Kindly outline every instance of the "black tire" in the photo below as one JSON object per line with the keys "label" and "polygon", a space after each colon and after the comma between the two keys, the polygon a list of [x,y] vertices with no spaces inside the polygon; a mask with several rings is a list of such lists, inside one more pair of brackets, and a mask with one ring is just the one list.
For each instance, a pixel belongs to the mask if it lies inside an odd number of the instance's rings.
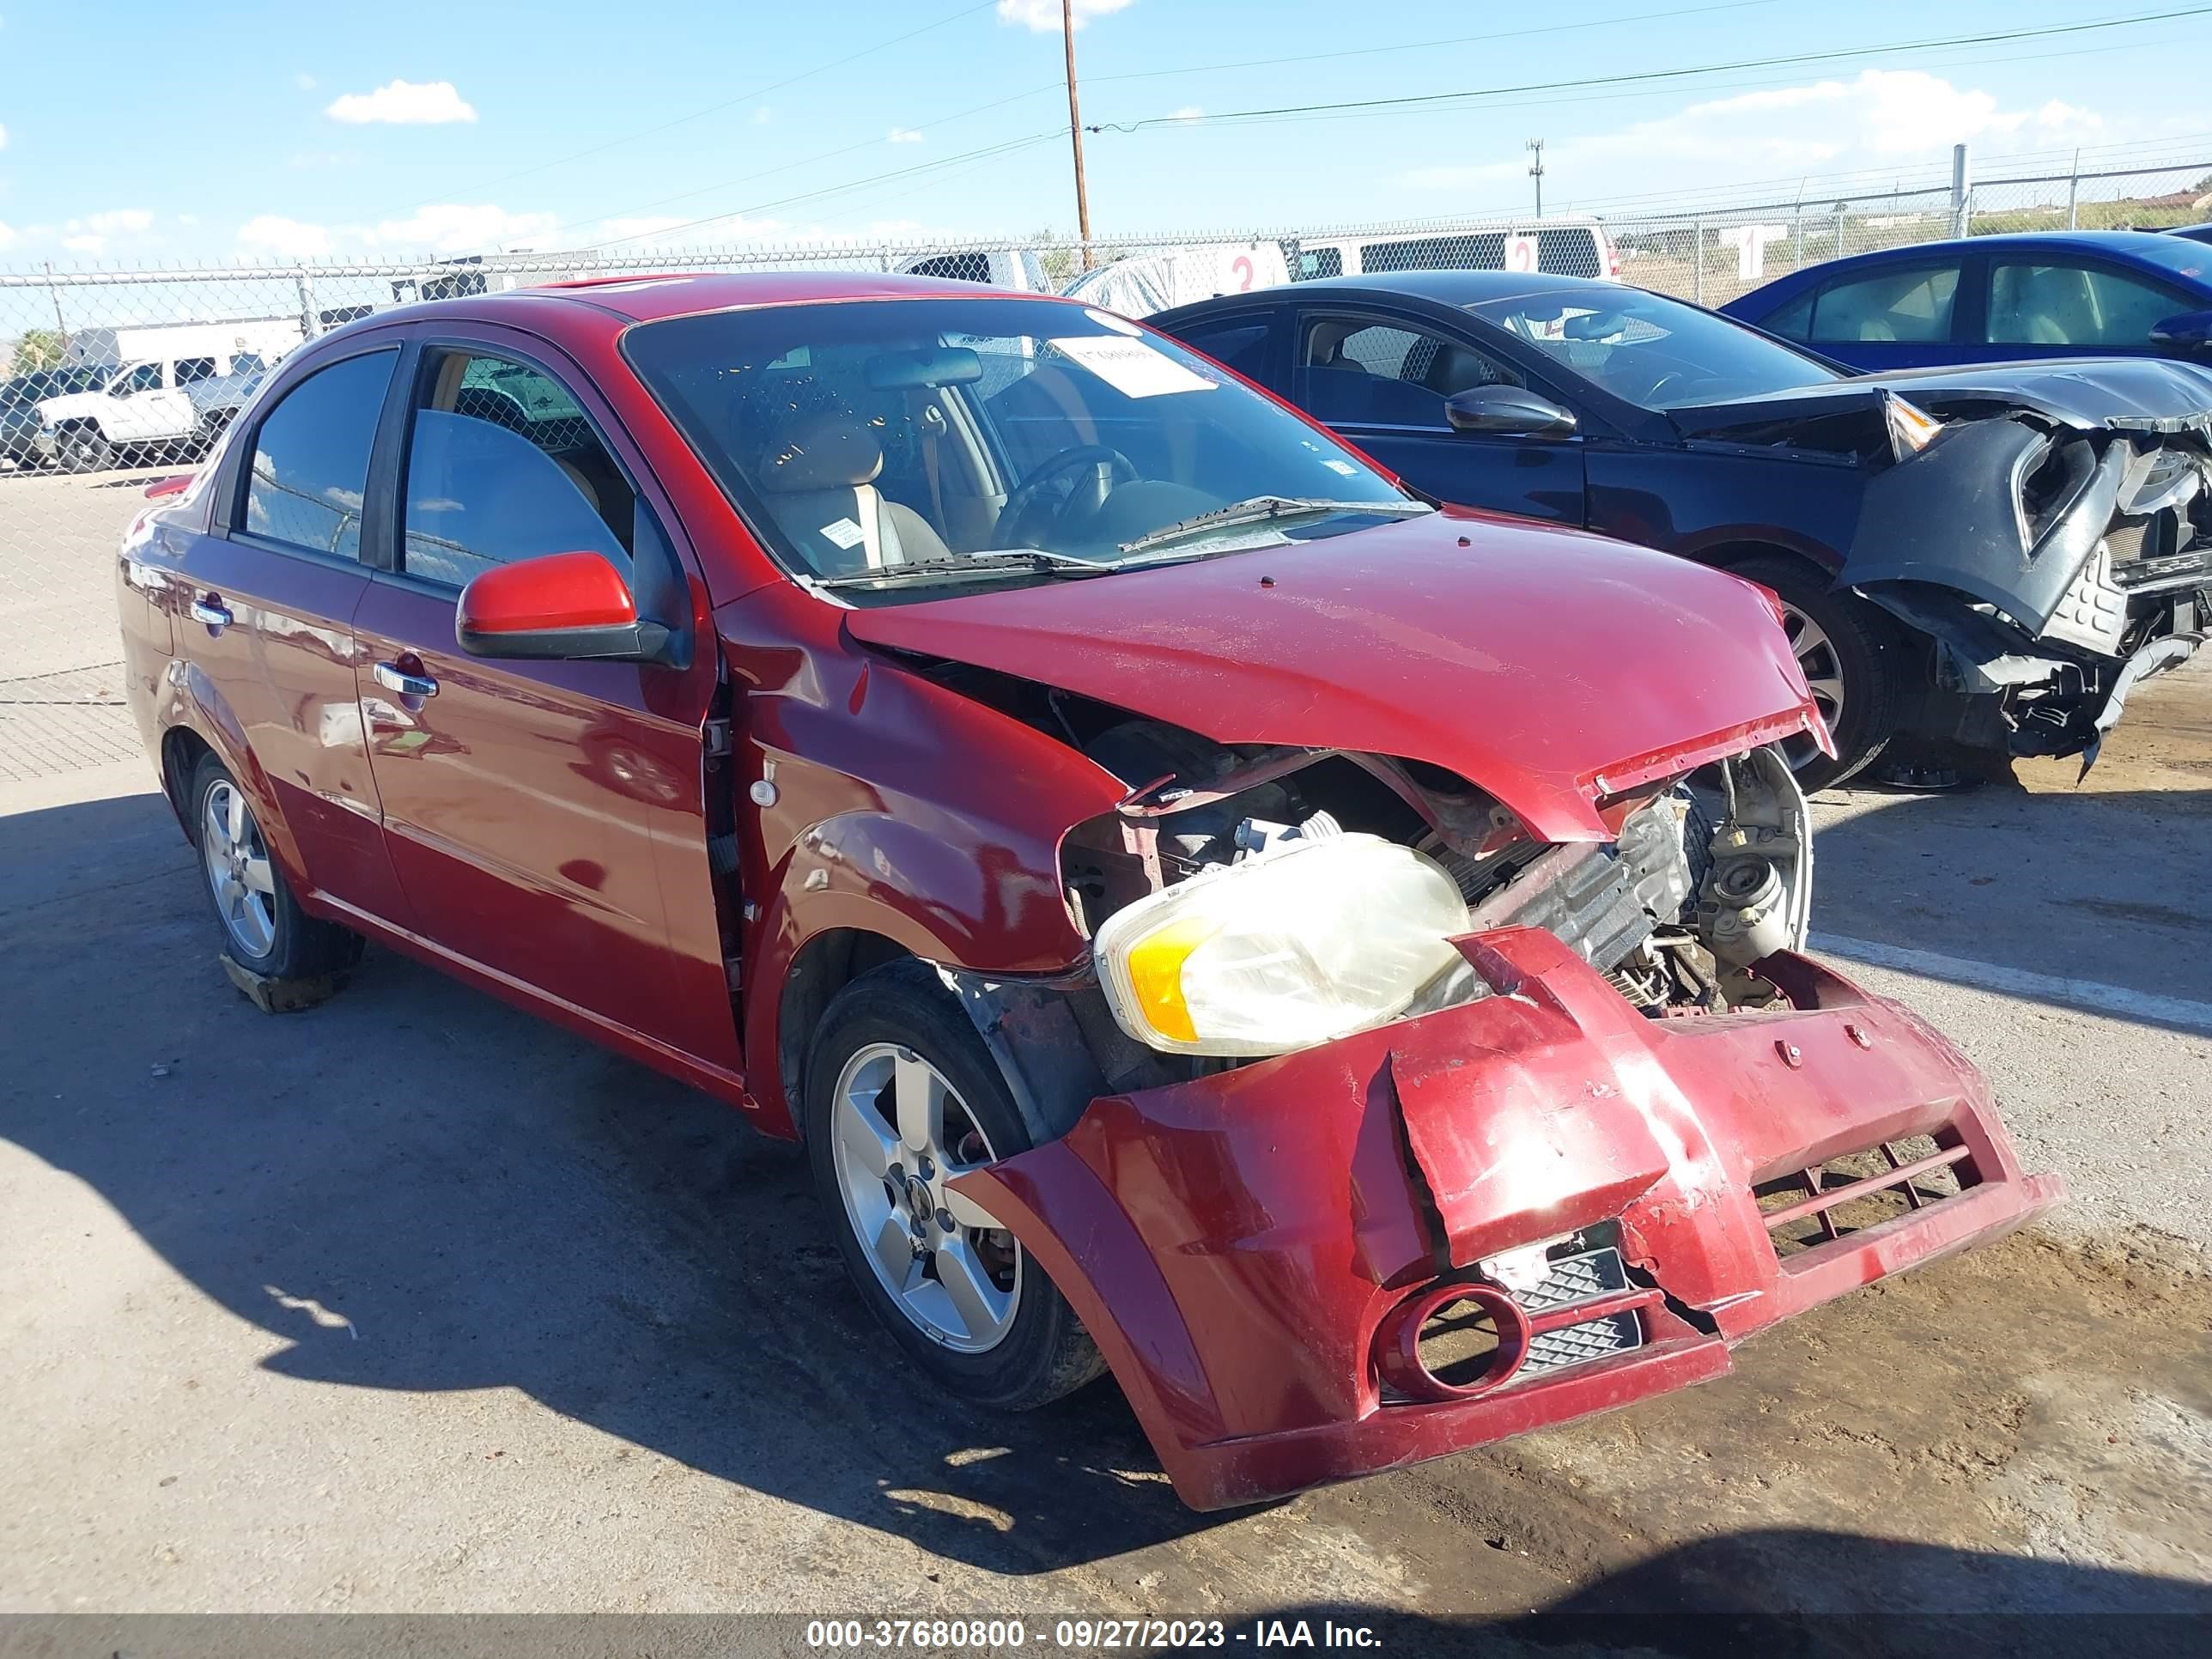
{"label": "black tire", "polygon": [[[201,883],[214,911],[226,952],[243,968],[258,975],[277,980],[311,980],[344,974],[359,961],[365,942],[360,935],[341,926],[307,916],[300,908],[279,865],[267,859],[270,890],[266,896],[272,935],[264,949],[253,950],[228,921],[209,865],[205,831],[209,796],[219,787],[236,792],[235,778],[213,753],[202,757],[188,784],[188,824],[194,848],[200,853]],[[261,838],[248,804],[245,821],[257,843]]]}
{"label": "black tire", "polygon": [[835,1090],[848,1062],[874,1045],[889,1044],[910,1051],[936,1068],[999,1159],[1030,1148],[1036,1142],[993,1057],[969,1018],[926,963],[909,959],[887,964],[853,981],[830,1001],[810,1048],[805,1074],[804,1124],[811,1171],[849,1275],[870,1310],[916,1366],[958,1398],[988,1408],[1020,1412],[1042,1407],[1091,1382],[1105,1370],[1102,1357],[1071,1306],[1032,1257],[1023,1256],[1011,1322],[994,1346],[975,1353],[945,1346],[910,1317],[878,1276],[847,1206],[833,1154]]}
{"label": "black tire", "polygon": [[1832,762],[1807,740],[1785,749],[1802,787],[1808,793],[1844,782],[1873,764],[1896,736],[1899,711],[1907,699],[1904,677],[1913,671],[1911,655],[1883,612],[1852,594],[1834,591],[1823,572],[1790,556],[1779,553],[1753,557],[1728,566],[1731,573],[1772,590],[1786,607],[1816,626],[1825,636],[1843,688],[1840,716],[1830,723],[1837,755]]}
{"label": "black tire", "polygon": [[65,430],[58,435],[55,459],[59,470],[76,475],[104,470],[113,464],[114,448],[96,428],[77,427]]}

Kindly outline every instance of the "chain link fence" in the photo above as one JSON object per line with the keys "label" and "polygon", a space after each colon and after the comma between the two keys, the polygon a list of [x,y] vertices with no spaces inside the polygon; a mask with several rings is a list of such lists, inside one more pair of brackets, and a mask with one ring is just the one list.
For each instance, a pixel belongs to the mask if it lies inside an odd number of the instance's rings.
{"label": "chain link fence", "polygon": [[244,404],[266,370],[308,338],[397,306],[568,279],[668,271],[836,269],[912,273],[1080,295],[1136,315],[1212,295],[1339,275],[1419,269],[1533,269],[1620,280],[1713,307],[1789,271],[1852,253],[1972,234],[2073,228],[2153,229],[2212,218],[2212,160],[2143,168],[1868,190],[1862,181],[1808,181],[1784,199],[1618,206],[1601,213],[1192,234],[953,244],[811,242],[728,247],[630,246],[407,262],[121,269],[52,266],[0,270],[0,781],[40,775],[138,755],[138,739],[123,703],[113,604],[113,552],[149,481],[192,464]]}

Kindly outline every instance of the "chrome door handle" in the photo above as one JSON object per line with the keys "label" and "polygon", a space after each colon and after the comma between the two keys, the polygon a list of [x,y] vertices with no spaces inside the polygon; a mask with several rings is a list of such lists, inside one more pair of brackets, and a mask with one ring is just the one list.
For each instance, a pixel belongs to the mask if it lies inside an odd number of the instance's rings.
{"label": "chrome door handle", "polygon": [[379,684],[400,696],[422,698],[435,696],[439,689],[438,681],[427,675],[406,672],[394,663],[379,661],[373,666],[373,676]]}
{"label": "chrome door handle", "polygon": [[229,625],[233,621],[233,613],[216,599],[211,597],[206,599],[195,599],[189,606],[190,616],[195,620],[213,629],[218,629]]}

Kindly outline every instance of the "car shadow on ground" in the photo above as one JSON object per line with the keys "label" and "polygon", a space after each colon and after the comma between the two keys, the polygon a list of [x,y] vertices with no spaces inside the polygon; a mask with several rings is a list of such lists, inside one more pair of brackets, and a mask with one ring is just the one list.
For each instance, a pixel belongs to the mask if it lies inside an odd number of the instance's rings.
{"label": "car shadow on ground", "polygon": [[906,1537],[922,1548],[996,1571],[1023,1575],[1112,1556],[1208,1528],[1174,1498],[1128,1408],[1109,1382],[1024,1417],[973,1413],[933,1394],[852,1294],[798,1150],[750,1133],[734,1110],[386,951],[372,951],[344,994],[303,1015],[260,1014],[224,982],[214,953],[217,936],[174,820],[156,794],[0,817],[0,998],[15,1038],[0,1089],[0,1134],[88,1183],[174,1269],[222,1307],[289,1342],[264,1367],[305,1382],[407,1391],[516,1388],[564,1415],[716,1477]]}
{"label": "car shadow on ground", "polygon": [[[2075,794],[2032,793],[2013,786],[1939,797],[1832,791],[1816,802],[1814,933],[2044,975],[2089,981],[2148,996],[2212,1005],[2212,886],[2189,877],[2212,832],[2212,790],[2136,790]],[[2128,1016],[2165,1024],[2154,1012]]]}
{"label": "car shadow on ground", "polygon": [[2212,1638],[2212,1587],[2133,1572],[1817,1529],[1769,1529],[1729,1534],[1668,1550],[1594,1581],[1520,1618],[1463,1621],[1327,1603],[1280,1607],[1239,1623],[1248,1628],[1279,1622],[1289,1638],[1303,1620],[1316,1649],[1350,1644],[1328,1639],[1324,1626],[1371,1629],[1379,1646],[1397,1653],[1559,1656],[1631,1652],[1700,1659],[1739,1655],[1762,1659],[1871,1659],[1872,1655],[1940,1659],[2049,1653],[2136,1659],[2144,1653],[2203,1652]]}

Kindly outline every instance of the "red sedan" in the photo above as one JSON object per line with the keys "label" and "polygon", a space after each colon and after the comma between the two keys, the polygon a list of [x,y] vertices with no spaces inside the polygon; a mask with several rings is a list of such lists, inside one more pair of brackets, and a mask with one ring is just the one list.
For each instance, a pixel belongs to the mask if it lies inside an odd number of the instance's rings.
{"label": "red sedan", "polygon": [[1431,505],[1297,413],[1160,335],[1081,304],[916,279],[801,274],[589,282],[417,307],[348,326],[289,357],[189,486],[148,507],[118,562],[132,699],[244,981],[302,1002],[339,985],[368,939],[414,955],[732,1102],[766,1133],[801,1138],[855,1285],[908,1356],[949,1393],[1008,1408],[1037,1407],[1111,1370],[1187,1502],[1215,1508],[1445,1452],[1725,1372],[1735,1340],[1812,1303],[2015,1224],[2059,1192],[2021,1171],[1981,1077],[1935,1031],[1801,955],[1812,885],[1809,817],[1778,744],[1824,733],[1767,594],[1732,577],[1590,536]]}

